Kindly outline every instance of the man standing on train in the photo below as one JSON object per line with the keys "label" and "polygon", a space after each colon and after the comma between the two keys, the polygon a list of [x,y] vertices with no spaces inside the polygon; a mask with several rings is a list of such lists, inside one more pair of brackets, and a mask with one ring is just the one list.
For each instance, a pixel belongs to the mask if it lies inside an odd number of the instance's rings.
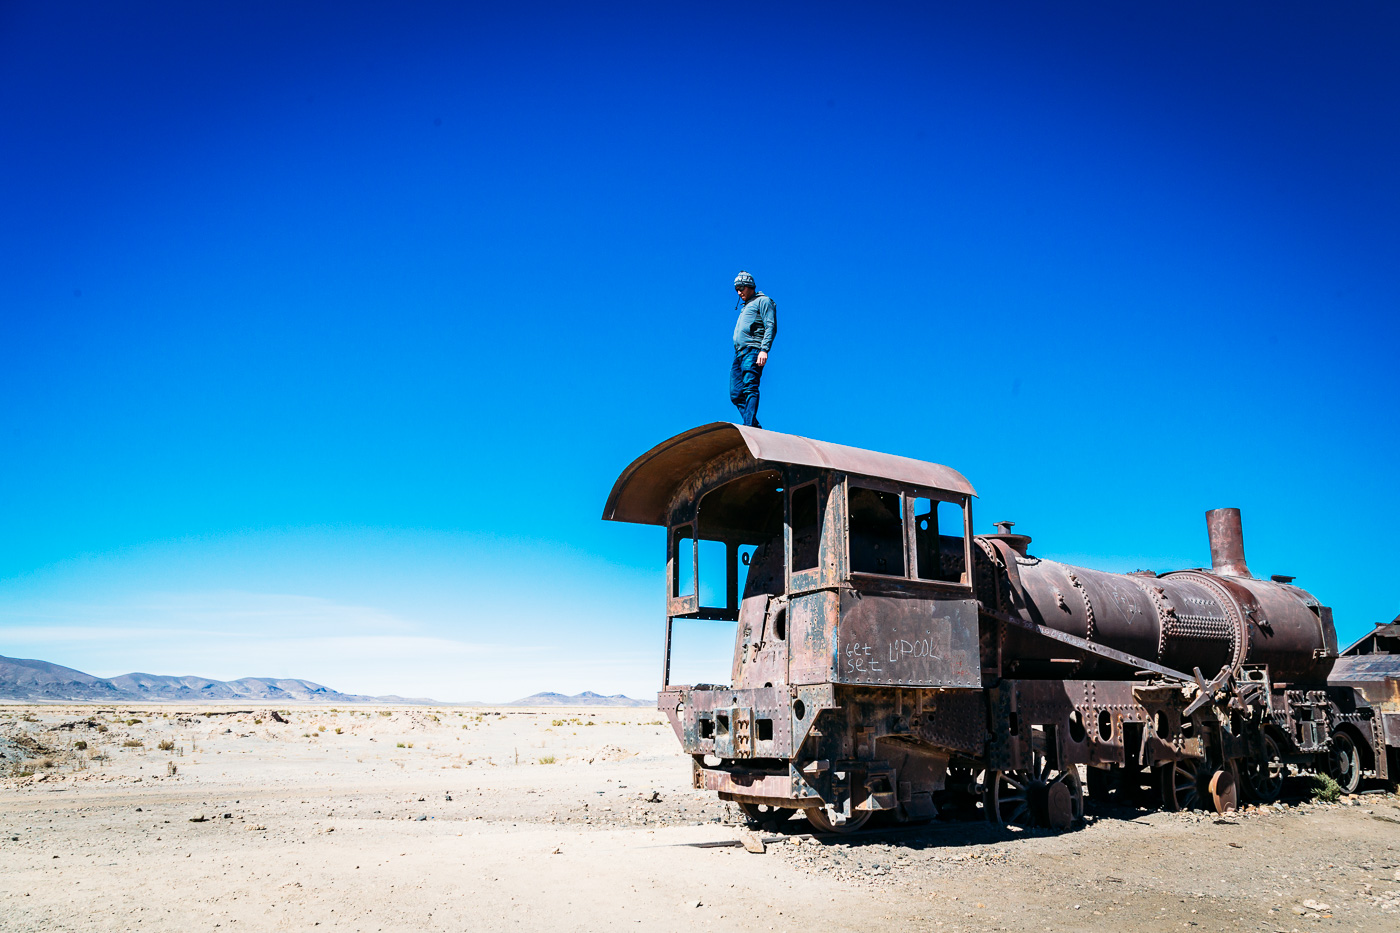
{"label": "man standing on train", "polygon": [[734,357],[730,375],[730,398],[741,414],[743,423],[748,426],[761,427],[757,419],[760,379],[776,334],[776,305],[771,298],[756,290],[754,277],[746,271],[741,271],[734,280],[740,311],[733,335]]}

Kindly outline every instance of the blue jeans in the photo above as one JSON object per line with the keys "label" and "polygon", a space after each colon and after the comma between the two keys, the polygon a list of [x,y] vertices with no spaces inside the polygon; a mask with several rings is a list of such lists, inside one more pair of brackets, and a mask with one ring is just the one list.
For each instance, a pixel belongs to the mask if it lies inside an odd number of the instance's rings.
{"label": "blue jeans", "polygon": [[757,412],[759,401],[759,386],[762,370],[755,364],[759,349],[750,347],[736,351],[730,374],[730,401],[738,408],[745,426],[761,427],[757,419]]}

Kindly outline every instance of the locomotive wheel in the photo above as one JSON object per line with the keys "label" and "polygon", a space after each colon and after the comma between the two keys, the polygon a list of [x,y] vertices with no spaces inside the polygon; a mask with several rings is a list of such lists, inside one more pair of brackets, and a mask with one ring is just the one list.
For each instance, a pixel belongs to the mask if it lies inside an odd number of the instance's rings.
{"label": "locomotive wheel", "polygon": [[984,805],[990,821],[1002,826],[1018,826],[1026,830],[1036,826],[1046,826],[1058,830],[1068,829],[1083,819],[1083,788],[1076,769],[1061,771],[1052,768],[1042,755],[1033,757],[1033,771],[992,771],[987,773]]}
{"label": "locomotive wheel", "polygon": [[1250,798],[1256,802],[1266,804],[1274,803],[1282,793],[1285,771],[1277,741],[1267,733],[1263,736],[1263,753],[1261,758],[1246,762],[1243,770],[1244,786]]}
{"label": "locomotive wheel", "polygon": [[1208,788],[1211,800],[1216,813],[1222,815],[1238,809],[1239,797],[1239,783],[1238,769],[1234,761],[1227,761],[1224,767],[1215,771],[1210,780]]}
{"label": "locomotive wheel", "polygon": [[1019,826],[1025,829],[1033,827],[1036,823],[1033,807],[1032,781],[1028,773],[1023,771],[991,771],[986,774],[985,797],[985,810],[990,821],[1002,826]]}
{"label": "locomotive wheel", "polygon": [[738,802],[738,806],[743,813],[750,827],[759,828],[771,822],[780,825],[791,817],[792,810],[788,808],[778,807],[765,804],[758,804]]}
{"label": "locomotive wheel", "polygon": [[844,818],[832,808],[828,807],[806,809],[803,814],[817,832],[842,834],[855,832],[865,825],[871,817],[873,811],[865,810],[856,811],[850,818]]}
{"label": "locomotive wheel", "polygon": [[1353,794],[1359,786],[1361,775],[1361,770],[1358,752],[1354,742],[1346,733],[1340,731],[1333,733],[1331,748],[1328,755],[1328,772],[1341,788],[1343,794]]}
{"label": "locomotive wheel", "polygon": [[1201,787],[1202,766],[1198,759],[1185,759],[1164,764],[1156,768],[1163,809],[1173,812],[1188,809],[1202,809],[1205,788]]}

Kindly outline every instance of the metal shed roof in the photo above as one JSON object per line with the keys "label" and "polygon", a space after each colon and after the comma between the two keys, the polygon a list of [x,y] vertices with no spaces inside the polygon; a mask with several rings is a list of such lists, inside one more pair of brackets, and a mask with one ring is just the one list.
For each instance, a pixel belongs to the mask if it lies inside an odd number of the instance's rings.
{"label": "metal shed roof", "polygon": [[717,422],[692,429],[661,443],[632,462],[617,479],[605,505],[603,519],[648,524],[665,524],[665,510],[681,483],[700,465],[742,446],[758,461],[826,468],[848,473],[976,496],[975,490],[959,472],[938,464],[729,423]]}

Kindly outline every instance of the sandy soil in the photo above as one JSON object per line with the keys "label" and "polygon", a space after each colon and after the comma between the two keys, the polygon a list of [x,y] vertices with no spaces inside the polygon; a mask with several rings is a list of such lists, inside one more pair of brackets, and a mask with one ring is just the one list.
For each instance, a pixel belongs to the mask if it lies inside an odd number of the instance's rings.
{"label": "sandy soil", "polygon": [[1400,799],[1372,793],[1331,805],[1301,804],[1217,819],[1201,814],[1119,812],[1093,815],[1084,829],[1064,834],[1011,834],[980,823],[937,823],[912,832],[827,843],[790,837],[754,855],[738,847],[694,848],[693,843],[736,841],[741,832],[736,810],[688,788],[689,766],[655,710],[551,709],[296,708],[275,723],[269,710],[154,707],[0,707],[0,750],[8,776],[0,784],[0,930],[347,930],[896,930],[1156,931],[1173,929],[1394,931],[1400,928]]}

